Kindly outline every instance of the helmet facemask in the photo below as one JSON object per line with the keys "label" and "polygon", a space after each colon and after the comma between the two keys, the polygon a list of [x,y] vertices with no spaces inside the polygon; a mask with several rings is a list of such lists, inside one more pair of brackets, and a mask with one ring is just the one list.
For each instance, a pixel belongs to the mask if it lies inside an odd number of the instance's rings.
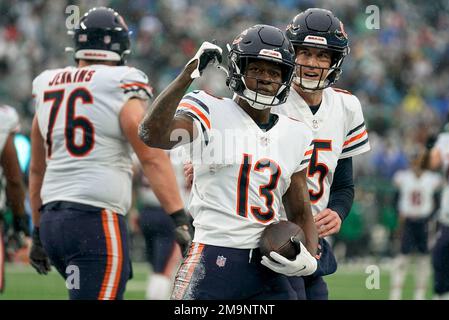
{"label": "helmet facemask", "polygon": [[[306,92],[314,92],[312,91],[322,90],[331,86],[338,80],[342,72],[342,66],[344,58],[346,54],[339,52],[332,51],[331,67],[310,66],[298,63],[295,63],[295,75],[293,79],[293,82]],[[317,80],[307,78],[303,77],[303,68],[314,69],[314,72],[318,72],[319,76]],[[324,76],[325,72],[327,74]]]}
{"label": "helmet facemask", "polygon": [[[304,47],[329,50],[332,54],[330,68],[314,67],[319,73],[321,77],[316,80],[303,78],[303,68],[308,66],[296,63],[296,75],[293,81],[306,92],[312,92],[318,90],[322,90],[331,86],[337,82],[342,72],[342,66],[344,58],[350,52],[348,35],[345,32],[343,24],[331,11],[319,8],[310,8],[295,16],[287,27],[286,31],[287,39],[288,37],[297,51],[299,47]],[[322,76],[326,73],[325,77]]]}
{"label": "helmet facemask", "polygon": [[[294,67],[281,64],[282,82],[276,82],[246,75],[246,69],[250,62],[259,59],[255,57],[238,57],[235,53],[230,55],[230,73],[229,84],[231,88],[239,97],[247,101],[250,106],[258,110],[262,110],[279,105],[285,102],[289,93],[291,80],[293,76]],[[266,82],[270,82],[274,84],[278,84],[279,88],[276,94],[272,95],[267,95],[259,92],[259,85],[261,81]],[[255,90],[248,89],[245,79],[256,79],[256,86]],[[280,61],[274,61],[270,59],[264,59],[262,60],[272,61],[277,63]]]}

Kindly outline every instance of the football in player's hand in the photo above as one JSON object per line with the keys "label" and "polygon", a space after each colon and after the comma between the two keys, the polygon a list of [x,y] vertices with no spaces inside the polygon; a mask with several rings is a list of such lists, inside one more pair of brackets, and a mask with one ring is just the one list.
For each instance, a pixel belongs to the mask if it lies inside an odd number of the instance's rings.
{"label": "football in player's hand", "polygon": [[278,221],[280,222],[273,223],[267,226],[262,233],[259,243],[259,247],[261,254],[270,258],[270,252],[273,251],[293,261],[300,252],[300,247],[299,242],[291,240],[295,238],[305,244],[305,235],[302,229],[295,223],[288,221]]}

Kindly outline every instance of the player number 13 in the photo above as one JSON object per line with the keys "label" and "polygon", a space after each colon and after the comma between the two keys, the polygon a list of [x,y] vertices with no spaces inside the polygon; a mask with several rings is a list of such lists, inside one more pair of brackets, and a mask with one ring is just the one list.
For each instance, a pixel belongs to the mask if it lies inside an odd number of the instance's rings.
{"label": "player number 13", "polygon": [[264,198],[266,210],[264,211],[261,207],[252,205],[249,209],[256,219],[262,222],[267,222],[274,218],[275,212],[273,208],[274,195],[273,191],[277,186],[281,173],[281,169],[279,165],[271,159],[265,158],[258,160],[252,167],[252,155],[248,154],[243,154],[243,160],[240,167],[237,188],[237,214],[243,217],[247,217],[248,213],[248,194],[250,182],[250,175],[251,169],[257,172],[262,172],[266,170],[270,170],[270,178],[268,183],[259,186],[259,196]]}

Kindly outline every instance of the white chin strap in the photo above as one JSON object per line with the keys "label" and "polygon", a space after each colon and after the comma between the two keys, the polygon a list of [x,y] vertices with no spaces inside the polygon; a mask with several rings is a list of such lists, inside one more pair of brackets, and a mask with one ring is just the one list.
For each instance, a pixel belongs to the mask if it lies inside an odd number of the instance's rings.
{"label": "white chin strap", "polygon": [[245,89],[242,94],[241,98],[247,101],[250,106],[258,110],[262,110],[273,107],[274,105],[278,105],[280,102],[277,96],[287,87],[282,84],[275,96],[264,95],[256,92],[247,88],[246,81],[242,78],[242,81],[245,85]]}
{"label": "white chin strap", "polygon": [[330,67],[330,70],[325,79],[321,80],[314,80],[303,78],[301,80],[301,77],[295,74],[294,79],[293,77],[293,82],[299,86],[305,91],[308,92],[312,92],[316,90],[320,90],[324,89],[327,85],[326,81],[330,74],[335,71],[334,67],[336,66],[334,65]]}
{"label": "white chin strap", "polygon": [[[320,81],[316,80],[312,80],[303,78],[302,81],[300,77],[296,76],[295,76],[293,80],[293,82],[299,86],[305,91],[311,91],[319,89],[321,89],[324,87],[323,85],[319,86]],[[321,83],[324,83],[324,81],[321,81]]]}
{"label": "white chin strap", "polygon": [[273,107],[271,106],[279,103],[279,99],[277,97],[273,96],[264,95],[248,89],[244,89],[242,97],[241,95],[240,97],[248,102],[250,106],[258,110],[262,110]]}

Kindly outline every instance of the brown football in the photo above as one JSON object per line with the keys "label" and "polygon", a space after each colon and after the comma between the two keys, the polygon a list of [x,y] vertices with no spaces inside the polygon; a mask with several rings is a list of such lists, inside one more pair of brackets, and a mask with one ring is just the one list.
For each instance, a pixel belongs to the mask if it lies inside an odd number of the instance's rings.
{"label": "brown football", "polygon": [[273,251],[291,260],[295,259],[296,255],[300,253],[299,249],[291,240],[292,237],[297,237],[304,245],[305,241],[305,235],[302,229],[295,223],[288,221],[278,221],[280,222],[273,223],[267,226],[262,233],[259,243],[259,247],[261,254],[270,258],[269,252]]}

